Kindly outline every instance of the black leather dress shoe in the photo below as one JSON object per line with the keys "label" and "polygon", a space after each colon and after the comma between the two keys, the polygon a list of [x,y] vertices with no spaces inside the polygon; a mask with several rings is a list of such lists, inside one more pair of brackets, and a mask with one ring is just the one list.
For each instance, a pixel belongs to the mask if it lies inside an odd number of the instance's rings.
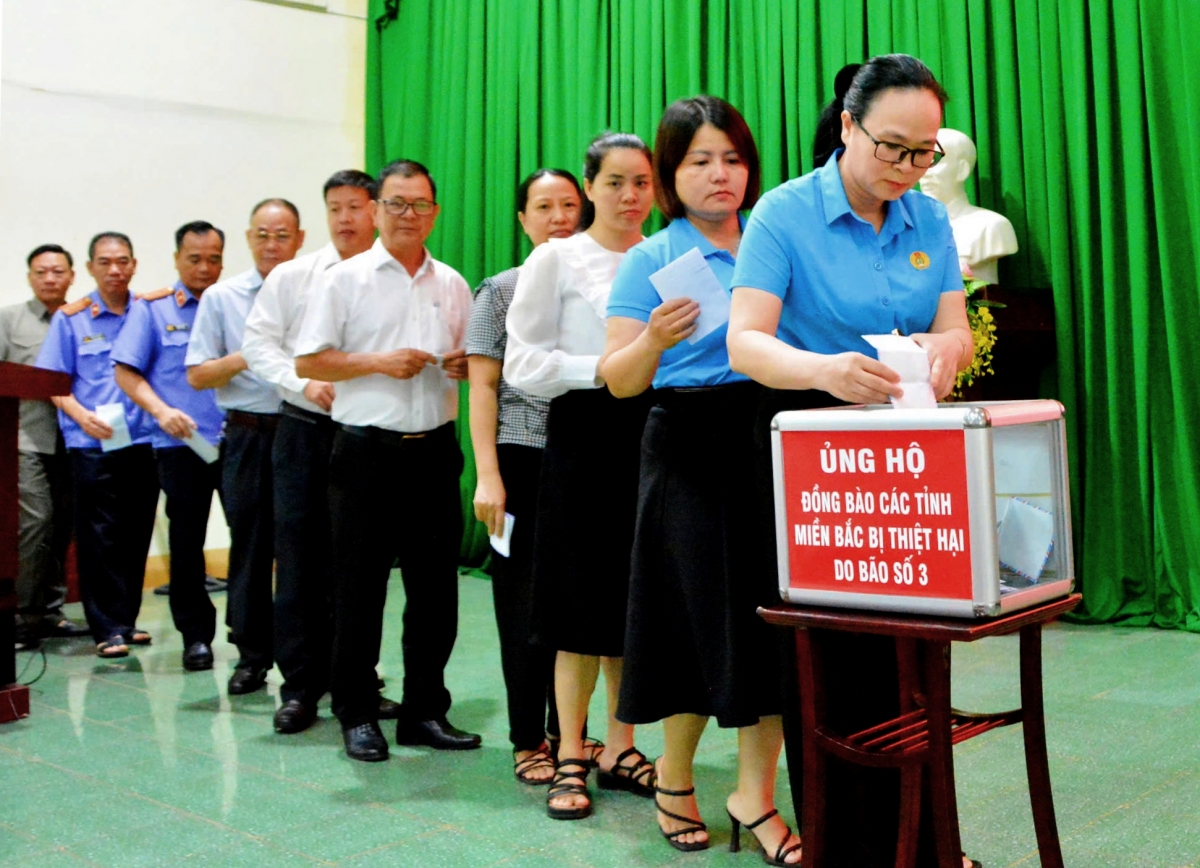
{"label": "black leather dress shoe", "polygon": [[267,670],[256,667],[239,667],[235,668],[228,682],[228,694],[233,695],[243,695],[257,691],[265,685],[266,681]]}
{"label": "black leather dress shoe", "polygon": [[481,747],[481,736],[456,729],[444,718],[417,722],[400,721],[397,726],[396,740],[399,745],[426,746],[441,750],[468,750]]}
{"label": "black leather dress shoe", "polygon": [[397,720],[401,717],[401,705],[398,703],[380,694],[379,701],[378,719]]}
{"label": "black leather dress shoe", "polygon": [[313,724],[317,716],[315,706],[308,706],[299,700],[293,699],[285,702],[276,712],[273,719],[273,723],[275,731],[282,734],[292,734],[304,731]]}
{"label": "black leather dress shoe", "polygon": [[182,663],[185,670],[194,671],[210,670],[213,666],[213,654],[210,646],[203,642],[195,642],[188,645],[182,654]]}
{"label": "black leather dress shoe", "polygon": [[389,754],[388,745],[377,723],[371,722],[350,727],[343,727],[343,735],[345,751],[350,758],[365,762],[376,762],[388,760]]}

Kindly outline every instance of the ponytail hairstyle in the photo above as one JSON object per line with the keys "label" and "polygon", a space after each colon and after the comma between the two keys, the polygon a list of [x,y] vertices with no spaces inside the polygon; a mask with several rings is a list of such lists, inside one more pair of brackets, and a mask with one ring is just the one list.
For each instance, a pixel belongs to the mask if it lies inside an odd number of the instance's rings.
{"label": "ponytail hairstyle", "polygon": [[[583,177],[587,183],[594,182],[600,170],[604,158],[611,151],[625,148],[640,151],[653,166],[653,154],[641,138],[632,133],[606,132],[593,139],[586,152],[583,169]],[[595,220],[595,210],[594,205],[585,193],[582,197],[580,218],[578,230],[582,232],[587,230]]]}
{"label": "ponytail hairstyle", "polygon": [[846,110],[860,124],[881,92],[890,89],[925,89],[934,94],[943,108],[950,97],[925,64],[917,58],[904,54],[891,54],[873,57],[862,65],[850,64],[843,67],[837,74],[834,87],[835,97],[823,110],[817,124],[813,147],[814,169],[823,166],[838,148],[844,146],[841,137],[841,113]]}

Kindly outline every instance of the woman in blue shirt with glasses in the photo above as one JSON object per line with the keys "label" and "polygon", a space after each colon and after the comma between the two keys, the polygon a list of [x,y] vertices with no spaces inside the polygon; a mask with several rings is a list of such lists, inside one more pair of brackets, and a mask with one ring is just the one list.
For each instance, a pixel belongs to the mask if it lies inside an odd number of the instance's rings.
{"label": "woman in blue shirt with glasses", "polygon": [[[814,171],[768,192],[757,204],[748,222],[737,261],[727,342],[732,368],[765,386],[756,429],[766,550],[774,552],[768,425],[775,412],[844,403],[878,403],[902,394],[897,373],[881,363],[861,335],[897,332],[910,336],[929,354],[932,392],[941,399],[951,391],[958,371],[969,365],[974,353],[955,245],[944,206],[912,189],[941,154],[936,138],[947,94],[923,62],[906,55],[886,55],[838,75],[842,90],[823,116],[814,152],[829,159]],[[831,726],[850,733],[898,714],[895,640],[855,634],[822,635]],[[827,795],[829,839],[849,848],[846,853],[826,853],[836,864],[891,865],[896,839],[898,778],[888,770],[857,770],[832,777]],[[789,744],[793,791],[798,793],[799,750]]]}

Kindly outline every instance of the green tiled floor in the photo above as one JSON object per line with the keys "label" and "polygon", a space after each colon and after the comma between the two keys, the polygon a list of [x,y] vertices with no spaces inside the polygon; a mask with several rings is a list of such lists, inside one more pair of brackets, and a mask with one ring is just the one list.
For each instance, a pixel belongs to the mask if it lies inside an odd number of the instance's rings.
{"label": "green tiled floor", "polygon": [[[48,671],[32,688],[32,717],[0,728],[0,866],[223,866],[505,866],[509,868],[564,866],[752,866],[760,863],[756,850],[731,856],[722,802],[733,781],[734,734],[710,727],[697,760],[700,806],[712,827],[714,848],[702,854],[679,854],[660,840],[649,801],[598,791],[596,815],[582,822],[552,822],[543,811],[544,790],[519,786],[511,777],[497,645],[487,581],[463,578],[459,641],[447,675],[455,700],[452,722],[484,735],[484,749],[462,755],[397,748],[388,764],[355,764],[340,753],[340,731],[324,707],[320,724],[300,736],[277,736],[270,727],[277,700],[277,674],[266,693],[229,698],[224,690],[235,651],[220,643],[214,672],[184,675],[164,598],[147,595],[141,623],[157,640],[124,661],[100,663],[87,642],[49,642]],[[1044,649],[1051,762],[1064,853],[1069,866],[1200,866],[1200,637],[1180,633],[1057,625],[1046,631]],[[967,850],[990,867],[1039,864],[1025,785],[1020,732],[1013,728],[988,734],[956,748],[960,814]],[[1008,637],[955,648],[955,705],[980,711],[1018,705],[1016,639]],[[401,586],[393,582],[381,671],[398,690]],[[649,726],[639,731],[638,744],[653,757],[661,748],[661,731]],[[779,807],[792,820],[785,776],[781,775]],[[40,659],[21,654],[29,679],[40,667]]]}

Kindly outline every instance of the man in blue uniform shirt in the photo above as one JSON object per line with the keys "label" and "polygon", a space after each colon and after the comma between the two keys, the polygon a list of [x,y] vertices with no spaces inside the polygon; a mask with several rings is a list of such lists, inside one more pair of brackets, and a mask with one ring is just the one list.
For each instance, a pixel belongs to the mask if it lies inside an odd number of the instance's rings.
{"label": "man in blue uniform shirt", "polygon": [[183,667],[192,671],[211,669],[213,662],[211,644],[215,634],[215,609],[205,590],[204,543],[212,496],[219,482],[219,465],[214,461],[224,419],[211,390],[196,391],[186,381],[185,356],[201,294],[219,279],[223,262],[224,233],[209,223],[196,220],[177,229],[175,263],[180,278],[174,285],[138,297],[111,352],[118,386],[157,423],[151,434],[169,524],[171,613],[184,642]]}
{"label": "man in blue uniform shirt", "polygon": [[274,561],[271,457],[280,401],[276,389],[249,370],[241,351],[246,320],[266,276],[279,264],[293,259],[304,240],[296,207],[286,199],[269,199],[257,204],[252,210],[246,237],[256,266],[207,289],[200,300],[186,355],[187,380],[195,389],[214,389],[218,406],[225,414],[225,431],[221,446],[222,466],[221,493],[231,537],[226,621],[231,642],[239,648],[239,660],[229,680],[228,692],[236,696],[261,689],[273,662],[272,565]]}
{"label": "man in blue uniform shirt", "polygon": [[128,656],[128,646],[150,644],[151,636],[135,627],[141,603],[146,560],[153,529],[159,489],[150,435],[154,422],[116,386],[111,351],[126,321],[130,305],[129,284],[137,268],[130,239],[120,232],[103,232],[90,241],[87,268],[98,288],[56,312],[36,366],[72,376],[72,394],[53,399],[70,459],[75,499],[75,525],[82,603],[100,657],[111,658]]}

